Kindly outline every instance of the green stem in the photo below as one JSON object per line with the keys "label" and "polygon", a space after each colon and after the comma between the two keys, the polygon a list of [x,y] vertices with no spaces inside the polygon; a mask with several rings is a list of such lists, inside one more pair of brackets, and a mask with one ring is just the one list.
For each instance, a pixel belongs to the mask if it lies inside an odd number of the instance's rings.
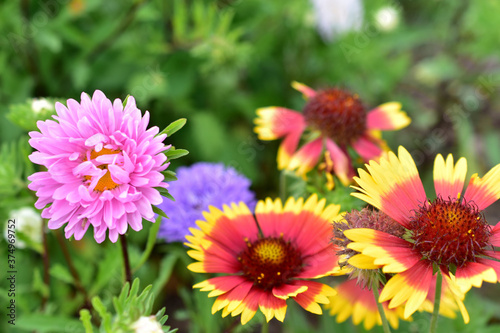
{"label": "green stem", "polygon": [[268,333],[269,331],[269,321],[268,323],[266,319],[264,319],[261,327],[261,333]]}
{"label": "green stem", "polygon": [[133,268],[132,273],[132,274],[138,271],[139,268],[146,263],[153,249],[157,239],[157,235],[159,230],[162,218],[161,216],[158,216],[155,222],[151,227],[149,233],[147,242],[146,247],[140,260],[138,264]]}
{"label": "green stem", "polygon": [[431,333],[435,333],[437,328],[437,322],[439,314],[440,304],[441,299],[442,279],[442,275],[440,270],[438,269],[436,280],[435,294],[434,301],[434,306],[433,313],[431,319],[429,331]]}
{"label": "green stem", "polygon": [[285,202],[287,193],[286,192],[286,172],[287,171],[283,170],[280,172],[279,187],[279,194],[282,201],[283,202]]}
{"label": "green stem", "polygon": [[391,333],[391,332],[387,318],[384,311],[382,303],[379,302],[379,283],[378,279],[374,279],[372,287],[372,289],[377,306],[379,313],[381,317],[383,328],[384,333]]}
{"label": "green stem", "polygon": [[126,236],[124,235],[120,235],[120,241],[123,258],[125,275],[125,282],[129,282],[129,284],[132,284],[132,274],[131,269],[128,252]]}

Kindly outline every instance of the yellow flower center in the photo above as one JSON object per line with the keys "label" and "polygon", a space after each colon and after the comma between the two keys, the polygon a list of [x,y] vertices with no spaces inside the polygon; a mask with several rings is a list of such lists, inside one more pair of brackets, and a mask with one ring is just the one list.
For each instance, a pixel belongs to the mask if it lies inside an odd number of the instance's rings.
{"label": "yellow flower center", "polygon": [[290,242],[286,242],[281,238],[268,238],[260,239],[252,243],[247,242],[247,249],[242,252],[238,258],[244,275],[256,285],[266,290],[272,289],[272,288],[288,282],[290,278],[294,277],[303,270],[302,261],[300,254]]}
{"label": "yellow flower center", "polygon": [[286,250],[284,246],[280,242],[272,241],[266,242],[260,242],[255,245],[254,252],[256,257],[262,262],[266,262],[273,265],[280,265],[285,259],[286,254]]}
{"label": "yellow flower center", "polygon": [[[99,180],[97,184],[93,191],[102,192],[106,190],[110,190],[115,188],[120,185],[112,180],[110,172],[107,164],[102,164],[97,167],[101,169],[106,169],[107,171]],[[90,159],[93,160],[99,156],[106,155],[115,154],[120,152],[120,150],[114,150],[103,148],[101,151],[97,152],[93,149],[90,155]],[[88,176],[84,176],[84,180],[90,181],[92,180],[92,176],[86,175]]]}
{"label": "yellow flower center", "polygon": [[366,129],[366,114],[365,109],[357,95],[353,95],[346,91],[334,88],[320,91],[312,98],[308,102],[305,106],[303,112],[307,123],[312,127],[320,131],[323,135],[332,139],[337,143],[341,145],[350,144],[362,135]]}
{"label": "yellow flower center", "polygon": [[489,244],[490,230],[491,228],[484,217],[473,203],[468,203],[462,200],[456,199],[451,199],[445,200],[439,197],[432,202],[427,203],[416,211],[415,217],[410,222],[411,238],[414,242],[414,248],[421,253],[424,258],[440,265],[460,267],[467,263],[476,261],[476,257],[483,254],[483,249]]}

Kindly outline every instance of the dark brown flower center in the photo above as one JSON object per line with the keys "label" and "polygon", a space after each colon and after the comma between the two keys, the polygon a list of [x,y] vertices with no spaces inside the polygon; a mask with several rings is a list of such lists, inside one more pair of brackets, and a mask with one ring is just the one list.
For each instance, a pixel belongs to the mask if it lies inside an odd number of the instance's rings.
{"label": "dark brown flower center", "polygon": [[[102,192],[106,190],[110,190],[115,188],[120,185],[112,180],[110,172],[107,167],[107,164],[102,164],[97,167],[101,169],[106,169],[107,171],[99,180],[93,191]],[[92,151],[90,155],[90,159],[92,160],[102,155],[106,155],[115,154],[120,152],[120,150],[113,150],[105,148],[98,152]],[[84,176],[85,181],[91,181],[92,176]]]}
{"label": "dark brown flower center", "polygon": [[346,91],[339,89],[333,88],[320,91],[305,105],[303,113],[307,123],[311,126],[321,131],[323,135],[331,138],[337,143],[341,145],[350,144],[358,138],[365,132],[366,126],[366,114],[365,109],[362,104],[357,95],[353,95]]}
{"label": "dark brown flower center", "polygon": [[290,242],[286,242],[281,238],[264,238],[251,243],[247,241],[247,249],[242,252],[238,258],[241,264],[243,273],[249,280],[253,281],[255,285],[267,290],[285,283],[298,274],[303,270],[302,261],[300,254]]}
{"label": "dark brown flower center", "polygon": [[460,267],[467,263],[476,261],[476,256],[481,255],[485,247],[489,244],[490,228],[484,217],[473,203],[469,203],[462,200],[452,198],[447,200],[438,197],[436,200],[425,204],[417,210],[415,216],[410,222],[411,237],[414,242],[414,248],[421,253],[424,258],[438,264],[447,266],[452,265]]}

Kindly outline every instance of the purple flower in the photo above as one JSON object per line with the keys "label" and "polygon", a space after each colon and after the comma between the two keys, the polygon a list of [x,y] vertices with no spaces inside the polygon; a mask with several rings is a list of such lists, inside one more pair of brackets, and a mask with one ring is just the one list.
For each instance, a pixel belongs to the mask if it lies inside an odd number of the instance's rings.
{"label": "purple flower", "polygon": [[169,193],[175,197],[175,202],[164,197],[163,203],[157,206],[166,212],[170,219],[163,218],[158,235],[158,237],[165,239],[168,242],[185,241],[185,236],[190,234],[189,227],[196,227],[195,221],[203,218],[202,211],[208,211],[209,206],[213,206],[219,209],[225,204],[243,201],[252,210],[255,206],[255,194],[249,190],[251,183],[247,178],[237,172],[234,168],[225,166],[221,163],[217,164],[204,162],[200,162],[188,167],[179,167],[177,171],[178,181],[173,182],[169,188]]}
{"label": "purple flower", "polygon": [[44,166],[48,170],[35,173],[27,178],[31,181],[29,188],[35,191],[39,199],[34,206],[40,209],[45,207],[41,217],[49,219],[48,224],[49,229],[57,229],[66,224],[65,231],[66,239],[74,236],[76,240],[80,240],[91,224],[94,230],[94,238],[99,243],[105,240],[107,231],[112,242],[116,242],[118,235],[126,232],[129,225],[134,231],[142,230],[142,218],[155,222],[152,206],[162,202],[162,197],[156,187],[168,187],[161,172],[167,168],[166,157],[162,152],[168,149],[163,143],[166,134],[156,136],[159,131],[158,127],[147,128],[149,120],[149,112],[142,117],[133,97],[129,97],[125,108],[118,98],[112,103],[101,91],[96,90],[91,98],[85,93],[81,94],[81,104],[71,98],[67,102],[67,107],[59,103],[55,105],[57,115],[53,120],[39,121],[37,125],[41,132],[30,132],[30,145],[37,150],[29,156],[31,161]]}

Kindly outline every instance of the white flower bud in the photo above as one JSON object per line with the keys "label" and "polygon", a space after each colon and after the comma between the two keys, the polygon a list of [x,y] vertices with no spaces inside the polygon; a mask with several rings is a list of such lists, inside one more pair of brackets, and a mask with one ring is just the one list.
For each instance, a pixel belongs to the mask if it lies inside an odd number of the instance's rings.
{"label": "white flower bud", "polygon": [[155,316],[148,316],[150,317],[141,316],[138,320],[131,325],[131,328],[135,330],[135,333],[163,333],[162,327],[160,323],[157,321]]}
{"label": "white flower bud", "polygon": [[[23,207],[16,210],[12,210],[9,214],[9,220],[14,221],[15,229],[16,233],[20,232],[34,243],[42,243],[42,219],[40,213],[33,208],[29,207]],[[27,244],[16,236],[16,240],[15,244],[16,248],[25,248]],[[6,223],[4,234],[5,239],[8,239],[8,225],[12,225],[12,223]]]}
{"label": "white flower bud", "polygon": [[326,41],[331,41],[338,37],[338,35],[352,31],[357,31],[361,29],[363,22],[363,18],[364,12],[363,5],[361,0],[311,0],[314,8],[317,28],[322,38]]}
{"label": "white flower bud", "polygon": [[48,110],[54,109],[54,106],[45,99],[43,98],[39,99],[33,99],[32,102],[31,106],[33,111],[36,113],[37,113],[44,109],[50,109]]}
{"label": "white flower bud", "polygon": [[378,28],[383,31],[390,31],[394,29],[398,26],[399,22],[399,12],[393,7],[388,6],[380,9],[375,13],[375,22]]}

